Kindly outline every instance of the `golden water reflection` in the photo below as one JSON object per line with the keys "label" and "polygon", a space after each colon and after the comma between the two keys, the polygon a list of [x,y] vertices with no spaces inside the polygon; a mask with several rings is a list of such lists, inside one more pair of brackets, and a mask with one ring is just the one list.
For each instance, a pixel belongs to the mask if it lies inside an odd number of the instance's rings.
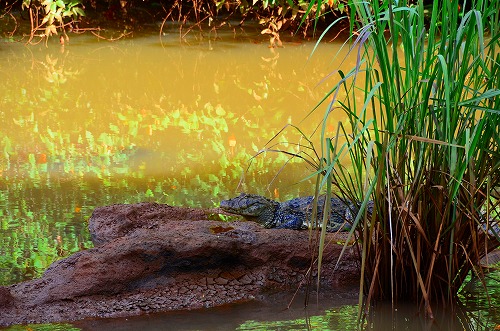
{"label": "golden water reflection", "polygon": [[[308,136],[315,130],[325,109],[326,104],[304,121],[306,116],[332,86],[334,79],[321,80],[338,68],[342,55],[332,61],[339,48],[339,44],[323,44],[310,59],[314,43],[290,41],[284,48],[272,49],[261,36],[239,39],[230,34],[215,41],[203,41],[187,46],[174,39],[161,44],[157,36],[143,37],[111,43],[99,41],[91,37],[74,37],[62,49],[57,43],[28,47],[13,43],[3,43],[0,48],[0,117],[2,124],[0,136],[0,214],[2,233],[0,240],[0,285],[38,276],[52,261],[91,246],[85,223],[95,206],[146,201],[198,207],[214,207],[223,199],[242,190],[281,199],[312,193],[312,180],[300,181],[312,171],[302,162],[289,161],[289,156],[277,153],[264,153],[252,159],[286,124],[299,125]],[[303,148],[283,142],[306,142],[290,126],[277,140],[279,148],[300,152]],[[342,117],[332,117],[327,129],[332,131]],[[346,62],[342,65],[347,69],[354,64]]]}

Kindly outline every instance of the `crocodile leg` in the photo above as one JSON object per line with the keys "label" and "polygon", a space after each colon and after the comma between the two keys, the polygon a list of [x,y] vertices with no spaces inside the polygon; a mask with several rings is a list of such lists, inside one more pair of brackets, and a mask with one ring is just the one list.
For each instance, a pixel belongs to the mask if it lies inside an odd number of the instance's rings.
{"label": "crocodile leg", "polygon": [[277,220],[276,224],[278,224],[275,228],[282,229],[293,229],[298,230],[306,228],[308,226],[307,225],[303,223],[306,218],[306,216],[304,212],[300,211],[291,211],[289,210],[285,213],[281,213],[282,217],[281,218]]}

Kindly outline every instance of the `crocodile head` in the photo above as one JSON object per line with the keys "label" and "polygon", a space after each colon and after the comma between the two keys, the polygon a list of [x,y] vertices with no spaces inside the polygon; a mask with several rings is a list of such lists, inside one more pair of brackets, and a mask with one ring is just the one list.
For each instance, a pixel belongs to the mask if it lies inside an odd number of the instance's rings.
{"label": "crocodile head", "polygon": [[242,193],[238,196],[228,200],[221,201],[220,205],[221,209],[227,212],[244,216],[249,219],[256,221],[268,227],[268,224],[272,223],[276,209],[279,207],[279,203],[270,199],[257,195]]}

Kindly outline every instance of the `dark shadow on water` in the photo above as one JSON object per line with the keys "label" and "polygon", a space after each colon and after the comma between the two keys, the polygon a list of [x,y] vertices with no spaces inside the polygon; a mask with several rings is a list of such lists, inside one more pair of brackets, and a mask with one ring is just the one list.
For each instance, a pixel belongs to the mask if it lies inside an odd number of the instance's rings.
{"label": "dark shadow on water", "polygon": [[480,325],[474,316],[477,316],[477,312],[469,312],[458,306],[453,308],[440,309],[433,306],[434,319],[430,319],[412,303],[398,303],[397,308],[393,308],[390,303],[383,303],[377,305],[371,313],[366,325],[366,330],[426,330],[430,331],[465,330],[493,330],[493,328],[486,328],[486,324],[491,326],[491,322]]}
{"label": "dark shadow on water", "polygon": [[324,293],[317,299],[315,295],[311,296],[311,301],[308,307],[304,309],[304,295],[298,295],[288,309],[286,309],[293,294],[289,293],[272,294],[260,297],[258,301],[231,305],[210,309],[182,312],[152,314],[128,318],[89,320],[76,323],[73,325],[85,331],[109,330],[126,331],[137,330],[146,331],[169,330],[307,330],[396,330],[446,331],[451,330],[497,330],[500,325],[500,316],[493,307],[475,307],[468,302],[466,309],[460,304],[452,309],[441,309],[434,307],[434,319],[430,319],[418,312],[416,305],[399,303],[395,310],[390,303],[379,303],[373,310],[368,320],[360,327],[357,323],[357,289],[353,287],[342,291]]}
{"label": "dark shadow on water", "polygon": [[325,330],[345,331],[349,330],[440,331],[483,331],[500,329],[500,315],[496,307],[496,298],[492,298],[491,305],[485,305],[484,298],[480,295],[475,297],[469,296],[464,304],[458,304],[453,308],[441,309],[435,306],[433,308],[434,319],[430,319],[423,315],[413,303],[398,303],[397,308],[393,308],[390,303],[379,303],[374,307],[367,320],[359,327],[357,320],[358,309],[357,302],[358,298],[357,285],[340,290],[324,291],[319,297],[311,294],[309,306],[304,307],[305,296],[299,293],[290,304],[293,293],[277,293],[260,296],[251,302],[234,304],[215,308],[178,312],[156,313],[123,318],[89,319],[68,324],[55,324],[16,326],[0,330],[13,331],[23,330],[42,331],[109,331],[145,331],[178,330],[182,331],[199,330],[215,331],[236,330],[242,331],[257,330]]}
{"label": "dark shadow on water", "polygon": [[[355,324],[355,315],[350,314],[356,310],[357,294],[356,288],[349,288],[341,292],[321,294],[317,301],[315,294],[311,299],[311,303],[304,309],[304,295],[298,295],[288,308],[293,293],[280,293],[263,296],[252,302],[229,305],[210,309],[203,309],[191,311],[149,314],[140,316],[125,318],[88,320],[75,323],[74,326],[86,331],[103,331],[107,330],[120,331],[126,331],[139,330],[143,331],[176,330],[276,330],[304,330],[308,329],[307,323],[312,321],[315,330],[328,329],[327,321],[331,319],[332,307],[337,307],[336,312],[350,306],[351,313],[346,317]],[[317,328],[322,324],[326,328]]]}

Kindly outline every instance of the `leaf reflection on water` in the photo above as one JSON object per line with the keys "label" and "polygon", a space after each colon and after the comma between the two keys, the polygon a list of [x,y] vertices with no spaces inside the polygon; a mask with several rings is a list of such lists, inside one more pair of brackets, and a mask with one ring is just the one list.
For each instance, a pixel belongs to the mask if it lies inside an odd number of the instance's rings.
{"label": "leaf reflection on water", "polygon": [[[242,191],[263,194],[280,191],[283,199],[302,194],[310,194],[311,183],[307,181],[295,186],[306,174],[303,164],[293,161],[287,166],[286,174],[273,181],[274,175],[289,158],[282,154],[263,154],[249,163],[249,159],[284,125],[283,118],[302,119],[323,92],[319,87],[315,93],[304,92],[303,85],[313,86],[329,69],[313,64],[307,68],[289,70],[299,59],[306,60],[313,45],[279,50],[280,57],[271,62],[264,61],[270,50],[254,43],[222,42],[212,53],[198,47],[181,48],[175,42],[171,48],[150,47],[159,41],[154,37],[103,45],[84,37],[75,37],[62,53],[58,47],[25,48],[13,43],[5,54],[5,78],[0,83],[0,106],[4,120],[0,134],[0,209],[2,232],[0,239],[0,284],[7,284],[40,276],[50,263],[79,250],[92,247],[85,223],[95,206],[146,201],[198,207],[214,207],[221,200]],[[297,137],[291,132],[282,139],[294,141]],[[222,57],[218,52],[229,53]]]}

